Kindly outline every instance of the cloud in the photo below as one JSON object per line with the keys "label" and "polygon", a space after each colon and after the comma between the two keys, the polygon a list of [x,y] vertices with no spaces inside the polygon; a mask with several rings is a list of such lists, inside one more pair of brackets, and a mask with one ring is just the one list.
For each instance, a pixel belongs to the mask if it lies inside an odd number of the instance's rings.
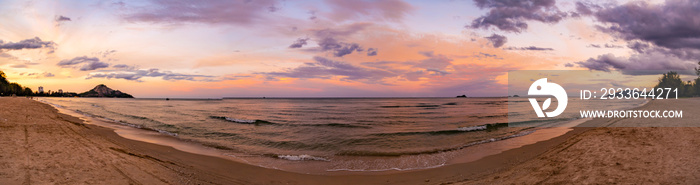
{"label": "cloud", "polygon": [[656,71],[655,74],[665,73],[669,70],[683,71],[692,69],[697,66],[695,62],[687,60],[659,51],[653,51],[648,53],[634,54],[628,58],[626,57],[617,57],[612,54],[608,54],[600,55],[595,58],[590,58],[585,61],[574,62],[580,67],[583,67],[592,70],[604,71],[608,72],[612,70],[622,70],[623,73],[630,74],[631,71],[637,71],[641,70],[650,71]]}
{"label": "cloud", "polygon": [[57,17],[56,15],[55,21],[58,22],[71,21],[71,18],[60,15],[58,15]]}
{"label": "cloud", "polygon": [[376,56],[378,51],[378,49],[374,48],[368,48],[367,52],[367,56]]}
{"label": "cloud", "polygon": [[493,26],[502,31],[520,33],[528,28],[526,21],[536,21],[546,23],[557,23],[567,16],[567,13],[559,11],[554,0],[524,0],[520,1],[514,0],[474,0],[475,4],[482,9],[489,9],[488,13],[472,21],[472,23],[466,27],[474,29],[482,28],[487,29]]}
{"label": "cloud", "polygon": [[572,63],[567,63],[563,66],[566,67],[574,67],[574,64]]}
{"label": "cloud", "polygon": [[25,64],[13,64],[15,65],[11,65],[10,67],[15,68],[25,68],[29,67]]}
{"label": "cloud", "polygon": [[479,53],[471,56],[467,56],[469,57],[473,57],[481,59],[482,58],[490,58],[499,59],[503,59],[503,58],[496,55],[497,54],[492,54],[480,52]]}
{"label": "cloud", "polygon": [[647,41],[659,46],[673,49],[684,48],[700,48],[700,18],[700,14],[697,13],[700,8],[700,1],[670,0],[662,4],[656,5],[641,1],[635,1],[623,5],[605,8],[599,11],[594,14],[597,20],[607,24],[598,28],[615,36],[629,41],[638,40]]}
{"label": "cloud", "polygon": [[433,72],[432,75],[444,76],[445,75],[449,74],[451,73],[444,70],[434,69],[427,69],[427,71],[432,72]]}
{"label": "cloud", "polygon": [[5,43],[4,41],[0,40],[0,50],[14,50],[29,49],[48,48],[52,50],[53,50],[56,45],[54,42],[50,41],[43,41],[38,37],[36,37],[31,39],[27,39],[17,42],[9,42]]}
{"label": "cloud", "polygon": [[289,48],[300,48],[307,44],[307,41],[310,39],[308,38],[301,38],[297,39],[294,43],[289,46]]}
{"label": "cloud", "polygon": [[575,3],[576,10],[576,14],[579,15],[592,15],[593,13],[603,7],[599,6],[590,2],[582,2],[580,1]]}
{"label": "cloud", "polygon": [[65,68],[66,67],[74,67],[74,66],[79,64],[83,64],[80,68],[81,71],[89,71],[109,67],[109,63],[101,62],[99,58],[95,57],[91,57],[83,56],[81,57],[76,57],[72,59],[66,60],[61,60],[57,65]]}
{"label": "cloud", "polygon": [[[304,49],[305,51],[318,52],[331,52],[336,57],[342,57],[346,55],[351,54],[354,52],[361,52],[365,50],[360,44],[352,42],[345,42],[344,40],[357,33],[364,30],[372,24],[369,23],[356,23],[334,28],[316,29],[310,30],[314,41],[317,43],[318,47]],[[289,48],[300,48],[305,45],[310,38],[301,39],[300,38],[289,46]],[[376,48],[375,50],[367,52],[367,56],[376,56]]]}
{"label": "cloud", "polygon": [[42,72],[44,73],[20,73],[21,77],[22,76],[26,74],[27,77],[39,78],[43,77],[45,78],[54,77],[55,75],[51,73],[47,72]]}
{"label": "cloud", "polygon": [[355,51],[359,52],[363,51],[363,48],[358,45],[360,44],[354,43],[350,43],[340,42],[335,39],[331,37],[329,37],[322,39],[318,44],[322,51],[333,51],[333,55],[337,57],[342,57],[346,55],[350,54]]}
{"label": "cloud", "polygon": [[493,47],[498,48],[502,46],[507,42],[507,38],[504,36],[496,34],[494,34],[488,37],[484,37],[487,39],[492,43]]}
{"label": "cloud", "polygon": [[[700,55],[700,20],[700,16],[696,13],[700,6],[700,2],[694,1],[670,0],[660,4],[650,4],[646,2],[636,1],[620,5],[608,5],[604,7],[593,5],[586,5],[593,8],[590,15],[594,16],[603,25],[597,25],[598,29],[620,39],[627,41],[627,47],[634,51],[630,57],[617,57],[611,54],[601,55],[595,58],[590,58],[584,61],[575,62],[578,66],[600,71],[621,70],[625,73],[630,70],[659,70],[654,73],[662,73],[671,70],[681,71],[690,70],[697,66],[696,62]],[[604,48],[623,48],[623,46],[605,43]]]}
{"label": "cloud", "polygon": [[146,77],[160,77],[164,80],[174,80],[203,81],[220,81],[212,78],[217,76],[201,75],[196,75],[175,73],[168,71],[161,71],[155,68],[146,70],[142,69],[128,69],[116,71],[106,72],[94,72],[89,74],[86,79],[98,78],[115,79],[122,79],[134,81],[142,82],[141,78]]}
{"label": "cloud", "polygon": [[529,50],[540,51],[555,50],[552,48],[543,48],[534,46],[531,46],[527,47],[508,47],[503,49],[508,50]]}
{"label": "cloud", "polygon": [[199,1],[173,1],[151,0],[148,5],[139,7],[133,7],[127,13],[123,15],[123,18],[129,21],[140,22],[163,23],[177,23],[184,22],[214,24],[224,24],[247,25],[259,22],[258,20],[264,19],[264,14],[276,9],[274,0],[263,0],[247,1],[225,0]]}
{"label": "cloud", "polygon": [[374,69],[357,66],[340,61],[331,60],[323,57],[315,56],[313,59],[314,63],[307,63],[301,66],[280,72],[267,72],[257,73],[265,75],[269,78],[287,77],[292,78],[316,78],[327,79],[336,76],[342,76],[344,80],[349,80],[362,81],[368,83],[380,83],[384,78],[396,76],[398,75],[386,70]]}
{"label": "cloud", "polygon": [[606,48],[623,48],[623,46],[616,45],[612,44],[607,44],[607,43],[603,46]]}
{"label": "cloud", "polygon": [[332,9],[330,16],[333,20],[339,21],[362,17],[368,17],[396,21],[400,20],[415,8],[408,3],[398,0],[357,0],[353,1],[339,0],[326,0],[326,2]]}

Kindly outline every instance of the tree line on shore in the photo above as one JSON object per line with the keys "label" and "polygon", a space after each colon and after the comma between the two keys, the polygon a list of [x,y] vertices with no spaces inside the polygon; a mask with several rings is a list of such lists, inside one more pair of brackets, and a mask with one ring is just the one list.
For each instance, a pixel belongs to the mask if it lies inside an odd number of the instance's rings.
{"label": "tree line on shore", "polygon": [[31,88],[23,86],[15,82],[9,82],[6,77],[6,74],[2,71],[0,71],[0,96],[9,96],[13,95],[20,96],[41,96],[62,97],[67,96],[71,97],[76,96],[79,94],[70,92],[66,93],[52,92],[53,91],[43,92],[34,92]]}
{"label": "tree line on shore", "polygon": [[[674,71],[670,71],[667,73],[662,75],[659,79],[658,84],[653,88],[669,88],[673,89],[677,88],[679,97],[695,97],[700,96],[700,68],[695,68],[695,72],[698,77],[693,80],[683,81],[678,73]],[[697,63],[700,65],[700,62]]]}

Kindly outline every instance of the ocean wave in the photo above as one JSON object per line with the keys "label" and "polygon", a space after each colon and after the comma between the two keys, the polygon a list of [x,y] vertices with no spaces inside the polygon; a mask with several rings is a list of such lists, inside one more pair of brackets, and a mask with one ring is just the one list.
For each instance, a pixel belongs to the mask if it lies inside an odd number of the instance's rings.
{"label": "ocean wave", "polygon": [[373,128],[369,126],[356,125],[339,123],[329,123],[327,124],[297,124],[294,126],[304,126],[323,127],[333,127],[350,128]]}
{"label": "ocean wave", "polygon": [[396,108],[409,107],[413,107],[430,108],[436,108],[441,106],[439,105],[423,104],[417,104],[419,105],[409,106],[401,106],[397,105],[387,106],[378,106],[381,108]]}
{"label": "ocean wave", "polygon": [[313,156],[305,154],[299,155],[282,155],[272,154],[268,154],[264,156],[269,156],[275,158],[293,161],[329,161],[331,160],[321,157]]}
{"label": "ocean wave", "polygon": [[252,124],[257,125],[264,124],[273,125],[277,123],[275,123],[263,120],[253,120],[239,119],[221,116],[210,116],[210,118],[228,121],[231,122],[245,124]]}
{"label": "ocean wave", "polygon": [[477,126],[463,127],[457,128],[458,131],[473,131],[486,130],[487,128],[487,126],[485,125],[481,125]]}
{"label": "ocean wave", "polygon": [[461,134],[475,131],[494,130],[503,127],[507,127],[509,123],[495,123],[491,124],[478,125],[474,126],[461,127],[451,130],[426,131],[410,132],[399,132],[385,133],[371,134],[377,136],[397,136],[420,135],[444,135]]}
{"label": "ocean wave", "polygon": [[491,138],[479,141],[469,143],[457,147],[437,149],[420,151],[411,151],[393,152],[371,151],[342,151],[334,154],[340,156],[365,156],[388,157],[395,157],[413,155],[418,155],[433,154],[452,151],[459,150],[464,148],[482,144],[514,138],[524,136],[530,134],[534,132],[534,129],[529,131],[522,131],[511,135],[500,137],[495,138]]}
{"label": "ocean wave", "polygon": [[441,167],[445,165],[444,163],[442,164],[424,167],[404,168],[394,168],[374,169],[349,169],[345,168],[337,169],[329,169],[325,171],[332,172],[342,171],[357,172],[374,172],[393,171],[407,171],[414,170],[429,169]]}
{"label": "ocean wave", "polygon": [[295,126],[301,126],[322,127],[330,127],[351,128],[371,128],[373,127],[366,126],[349,124],[339,123],[316,124],[283,124],[262,120],[253,120],[239,119],[221,116],[210,116],[210,118],[228,121],[231,122],[243,124],[260,125],[274,125]]}

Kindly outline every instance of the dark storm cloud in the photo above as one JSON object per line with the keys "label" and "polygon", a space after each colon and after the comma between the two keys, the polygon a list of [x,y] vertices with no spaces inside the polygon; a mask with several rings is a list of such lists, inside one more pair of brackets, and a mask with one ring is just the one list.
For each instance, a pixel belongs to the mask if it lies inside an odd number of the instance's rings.
{"label": "dark storm cloud", "polygon": [[298,39],[293,43],[288,47],[290,48],[300,48],[307,44],[307,41],[310,39],[308,38],[300,38]]}
{"label": "dark storm cloud", "polygon": [[171,80],[175,81],[177,80],[200,81],[219,81],[213,78],[216,76],[202,75],[196,75],[175,73],[168,71],[161,71],[158,69],[153,68],[151,69],[127,69],[122,71],[100,72],[92,73],[88,75],[86,79],[96,78],[117,79],[122,79],[141,82],[141,78],[146,77],[160,77],[164,80]]}
{"label": "dark storm cloud", "polygon": [[67,21],[71,21],[71,18],[60,15],[58,16],[56,16],[55,21],[60,22]]}
{"label": "dark storm cloud", "polygon": [[488,37],[484,37],[487,39],[492,43],[493,47],[498,48],[502,46],[507,42],[507,38],[504,36],[496,34],[494,34]]}
{"label": "dark storm cloud", "polygon": [[54,42],[50,41],[43,41],[38,37],[36,37],[31,39],[27,39],[17,42],[5,42],[1,40],[0,41],[0,50],[13,50],[30,49],[47,48],[54,49],[55,45],[56,45]]}
{"label": "dark storm cloud", "polygon": [[698,11],[700,8],[700,1],[670,0],[662,4],[651,4],[641,1],[637,1],[618,6],[605,8],[595,13],[597,20],[607,24],[598,28],[602,29],[601,30],[628,41],[639,40],[650,42],[658,46],[674,49],[681,48],[689,48],[700,49],[700,17]]}
{"label": "dark storm cloud", "polygon": [[336,61],[317,56],[313,58],[314,62],[305,64],[282,72],[271,72],[257,73],[268,76],[268,78],[284,77],[297,78],[316,78],[327,79],[336,76],[343,76],[345,80],[356,80],[363,81],[367,83],[381,83],[381,80],[388,77],[396,76],[397,75],[389,71],[369,68],[357,66],[340,61]]}
{"label": "dark storm cloud", "polygon": [[495,27],[502,31],[519,33],[527,29],[528,25],[525,21],[536,21],[546,23],[557,23],[567,16],[567,13],[560,11],[556,6],[555,0],[524,0],[520,1],[516,0],[474,0],[475,4],[481,9],[489,9],[488,13],[472,21],[473,22],[465,27],[476,29],[480,28],[487,29],[491,27]]}
{"label": "dark storm cloud", "polygon": [[109,67],[109,63],[101,62],[99,58],[95,57],[91,57],[83,56],[81,57],[76,57],[72,59],[62,60],[57,64],[58,66],[65,67],[73,67],[79,64],[83,64],[80,68],[81,71],[89,71]]}
{"label": "dark storm cloud", "polygon": [[530,46],[526,47],[508,47],[503,49],[508,50],[529,50],[540,51],[555,50],[552,48],[544,48],[533,46]]}
{"label": "dark storm cloud", "polygon": [[189,22],[215,24],[237,24],[242,25],[251,24],[262,18],[264,13],[278,10],[275,6],[275,1],[271,0],[257,0],[253,1],[247,0],[221,0],[199,1],[190,0],[186,1],[178,1],[150,0],[150,5],[142,7],[133,7],[130,11],[122,17],[129,21],[163,23],[168,23]]}

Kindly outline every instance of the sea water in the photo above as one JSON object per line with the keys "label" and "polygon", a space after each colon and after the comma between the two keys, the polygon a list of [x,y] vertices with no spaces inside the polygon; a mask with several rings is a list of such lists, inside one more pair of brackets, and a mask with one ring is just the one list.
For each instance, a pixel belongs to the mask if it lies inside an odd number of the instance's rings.
{"label": "sea water", "polygon": [[[40,100],[58,107],[112,123],[157,132],[189,142],[221,150],[223,155],[241,160],[259,166],[308,173],[343,171],[396,171],[440,167],[463,155],[481,152],[476,146],[499,141],[507,145],[510,140],[536,132],[539,128],[508,126],[508,115],[518,116],[514,113],[531,114],[533,110],[527,101],[517,101],[523,106],[514,106],[517,110],[508,110],[507,98],[277,98],[257,99],[253,98],[196,100],[131,99],[99,98],[41,98]],[[612,109],[627,109],[641,105],[643,101],[606,101],[593,104],[580,104],[576,106],[599,106],[603,103]],[[577,119],[575,114],[560,116],[561,123]],[[535,120],[510,119],[527,122]]]}

